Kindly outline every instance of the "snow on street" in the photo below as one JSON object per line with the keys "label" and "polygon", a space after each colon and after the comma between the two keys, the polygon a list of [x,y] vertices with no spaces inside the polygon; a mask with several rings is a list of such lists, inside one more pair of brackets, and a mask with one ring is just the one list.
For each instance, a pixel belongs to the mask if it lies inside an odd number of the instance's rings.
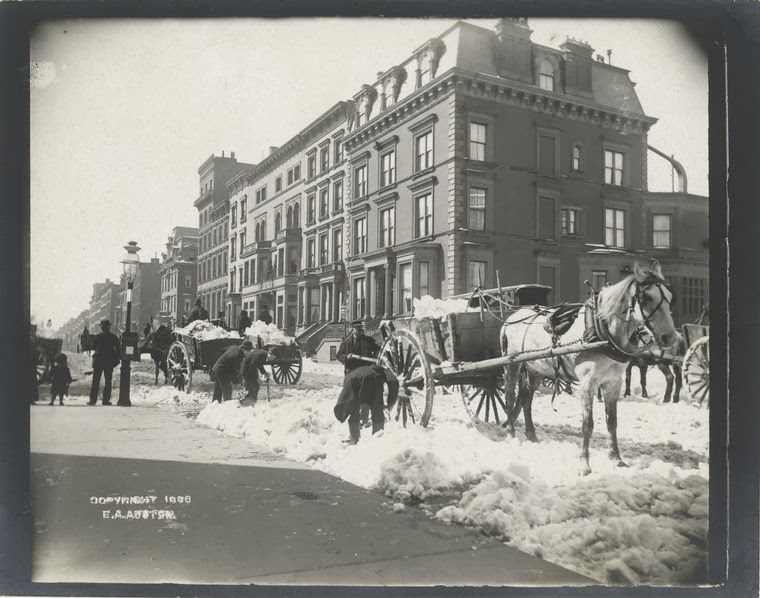
{"label": "snow on street", "polygon": [[179,393],[169,386],[134,385],[132,402],[198,413],[198,422],[271,449],[274,453],[305,463],[357,485],[384,493],[395,511],[418,507],[442,522],[476,527],[519,549],[606,583],[702,583],[706,574],[708,510],[708,411],[687,403],[660,405],[665,379],[654,369],[649,374],[650,400],[642,399],[635,383],[633,399],[620,399],[618,431],[621,453],[629,468],[620,468],[607,457],[608,446],[603,404],[594,403],[595,430],[591,445],[591,476],[580,477],[581,410],[577,398],[559,394],[552,409],[549,396],[537,396],[533,406],[539,444],[526,441],[520,426],[514,440],[501,429],[470,424],[459,394],[438,392],[429,428],[405,428],[391,419],[383,432],[372,437],[366,428],[358,445],[347,445],[348,428],[335,420],[332,409],[340,389],[343,367],[339,364],[319,364],[306,360],[301,381],[294,387],[271,386],[271,403],[263,385],[255,408],[237,403],[210,404],[210,384],[200,392]]}

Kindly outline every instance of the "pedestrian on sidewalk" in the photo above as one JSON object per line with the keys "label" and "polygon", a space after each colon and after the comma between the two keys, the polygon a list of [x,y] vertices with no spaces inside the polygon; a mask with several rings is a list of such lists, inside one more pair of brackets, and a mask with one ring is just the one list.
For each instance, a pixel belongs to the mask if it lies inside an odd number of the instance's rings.
{"label": "pedestrian on sidewalk", "polygon": [[244,383],[246,390],[245,400],[249,400],[255,405],[260,388],[259,373],[263,376],[268,383],[271,375],[266,371],[264,367],[266,363],[273,361],[274,357],[271,347],[268,351],[260,349],[254,349],[247,354],[242,361],[240,371],[240,376]]}
{"label": "pedestrian on sidewalk", "polygon": [[105,319],[100,322],[101,332],[94,336],[92,340],[93,354],[93,378],[88,405],[96,405],[98,396],[101,376],[105,378],[102,400],[102,405],[110,405],[113,368],[120,362],[120,343],[118,337],[110,331],[110,321]]}
{"label": "pedestrian on sidewalk", "polygon": [[232,396],[232,386],[233,382],[237,382],[242,362],[247,353],[253,350],[253,343],[249,340],[245,340],[238,346],[233,346],[226,349],[213,365],[212,372],[214,375],[215,385],[212,400],[220,402],[231,400]]}
{"label": "pedestrian on sidewalk", "polygon": [[62,353],[58,353],[55,358],[54,365],[51,370],[51,399],[49,405],[53,405],[57,396],[59,399],[59,404],[64,405],[63,400],[64,396],[68,397],[69,386],[72,381],[70,370],[67,364],[67,359],[66,355]]}
{"label": "pedestrian on sidewalk", "polygon": [[362,406],[367,405],[371,414],[373,434],[384,429],[383,395],[384,385],[388,385],[388,397],[387,408],[391,408],[398,400],[399,383],[394,374],[388,369],[375,364],[360,366],[352,370],[344,379],[344,385],[334,409],[335,416],[342,423],[348,419],[351,445],[359,442],[361,429],[360,412]]}

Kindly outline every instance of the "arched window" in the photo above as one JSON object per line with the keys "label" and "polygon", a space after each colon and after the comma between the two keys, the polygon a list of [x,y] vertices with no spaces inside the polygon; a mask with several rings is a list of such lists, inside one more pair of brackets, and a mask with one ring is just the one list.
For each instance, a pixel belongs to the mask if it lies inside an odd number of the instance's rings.
{"label": "arched window", "polygon": [[581,146],[576,144],[572,149],[572,172],[581,172],[582,168],[582,159]]}
{"label": "arched window", "polygon": [[554,67],[547,59],[540,64],[539,71],[539,88],[550,91],[554,91]]}
{"label": "arched window", "polygon": [[297,229],[300,225],[300,207],[299,203],[296,203],[293,208],[293,227]]}
{"label": "arched window", "polygon": [[275,216],[275,235],[280,231],[281,227],[281,213],[277,212]]}
{"label": "arched window", "polygon": [[260,223],[256,223],[255,228],[255,241],[257,241],[257,242],[261,240],[261,228]]}
{"label": "arched window", "polygon": [[293,228],[293,207],[289,206],[287,210],[286,217],[286,226],[288,229]]}

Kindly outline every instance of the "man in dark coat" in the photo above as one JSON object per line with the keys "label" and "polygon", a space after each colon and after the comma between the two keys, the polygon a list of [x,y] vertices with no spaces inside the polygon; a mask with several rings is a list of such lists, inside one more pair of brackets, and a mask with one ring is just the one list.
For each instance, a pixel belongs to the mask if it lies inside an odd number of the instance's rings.
{"label": "man in dark coat", "polygon": [[232,399],[232,383],[237,381],[242,361],[247,353],[253,349],[252,341],[248,340],[244,340],[239,346],[233,346],[226,349],[213,365],[212,370],[215,380],[215,385],[212,402],[217,401],[221,404],[222,400],[226,401]]}
{"label": "man in dark coat", "polygon": [[88,352],[89,354],[90,348],[90,334],[89,330],[87,326],[85,326],[82,333],[81,338],[81,352]]}
{"label": "man in dark coat", "polygon": [[272,360],[273,356],[271,350],[267,351],[259,349],[254,349],[245,356],[241,364],[240,372],[240,376],[245,386],[247,393],[245,399],[256,403],[260,388],[259,377],[259,373],[264,376],[268,382],[270,378],[270,374],[264,369],[264,365]]}
{"label": "man in dark coat", "polygon": [[30,403],[33,404],[39,399],[38,378],[38,372],[37,368],[39,355],[36,343],[36,335],[37,325],[32,324],[30,328],[30,365],[29,373],[33,375],[31,379],[32,385]]}
{"label": "man in dark coat", "polygon": [[258,320],[263,322],[268,325],[272,323],[272,318],[267,307],[268,306],[263,306],[258,316]]}
{"label": "man in dark coat", "polygon": [[207,310],[203,307],[200,299],[197,299],[193,308],[188,315],[187,322],[188,324],[196,320],[209,320],[209,314]]}
{"label": "man in dark coat", "polygon": [[247,310],[242,310],[239,319],[237,329],[241,337],[243,337],[246,330],[250,327],[252,323],[249,316]]}
{"label": "man in dark coat", "polygon": [[363,322],[360,318],[352,322],[352,329],[347,336],[342,342],[336,355],[337,360],[344,364],[344,374],[347,375],[354,369],[367,364],[363,360],[349,359],[347,355],[352,354],[373,358],[377,356],[380,348],[373,338],[364,334]]}
{"label": "man in dark coat", "polygon": [[334,409],[335,416],[342,423],[348,419],[351,444],[356,444],[360,438],[360,411],[362,405],[368,405],[371,413],[373,434],[384,429],[383,396],[384,385],[388,384],[388,409],[392,407],[398,399],[399,383],[397,379],[390,370],[377,365],[362,365],[354,369],[345,376],[343,388]]}
{"label": "man in dark coat", "polygon": [[90,394],[89,405],[95,405],[97,401],[101,376],[105,378],[102,400],[102,405],[110,405],[112,377],[113,369],[119,362],[121,357],[120,350],[120,343],[118,337],[110,331],[110,320],[102,320],[100,326],[102,331],[92,338],[93,358],[93,377]]}

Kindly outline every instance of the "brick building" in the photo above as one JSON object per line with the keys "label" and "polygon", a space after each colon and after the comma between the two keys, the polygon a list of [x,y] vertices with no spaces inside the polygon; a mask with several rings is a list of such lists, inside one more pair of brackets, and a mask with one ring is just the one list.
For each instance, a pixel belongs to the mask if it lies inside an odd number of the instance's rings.
{"label": "brick building", "polygon": [[198,247],[199,235],[199,228],[179,226],[173,229],[167,240],[166,251],[162,256],[162,261],[160,270],[161,280],[161,304],[160,313],[174,324],[180,323],[182,319],[193,307],[197,294]]}
{"label": "brick building", "polygon": [[90,326],[90,332],[96,333],[100,332],[99,323],[104,319],[108,319],[112,325],[112,331],[116,331],[117,313],[120,309],[119,296],[120,286],[106,278],[104,283],[97,283],[93,285],[93,291],[90,302],[89,309],[88,322]]}

